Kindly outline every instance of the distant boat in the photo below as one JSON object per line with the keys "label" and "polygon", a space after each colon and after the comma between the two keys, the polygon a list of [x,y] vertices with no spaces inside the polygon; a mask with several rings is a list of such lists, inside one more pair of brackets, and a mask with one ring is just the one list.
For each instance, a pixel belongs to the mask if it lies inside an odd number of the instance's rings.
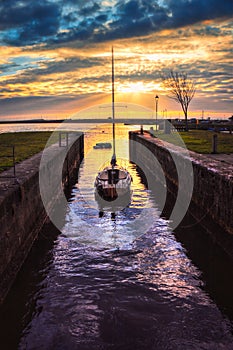
{"label": "distant boat", "polygon": [[110,149],[112,148],[112,144],[107,142],[103,143],[105,142],[99,142],[101,143],[96,143],[96,145],[92,147],[95,149]]}
{"label": "distant boat", "polygon": [[131,186],[132,178],[128,170],[124,168],[117,165],[117,162],[115,148],[115,109],[114,86],[114,58],[113,47],[112,50],[112,119],[113,121],[112,126],[113,148],[113,154],[110,163],[110,165],[101,170],[96,177],[94,185],[96,189],[96,197],[104,200],[105,201],[111,202],[118,199],[117,203],[120,203],[121,208],[123,203],[128,203],[131,195]]}

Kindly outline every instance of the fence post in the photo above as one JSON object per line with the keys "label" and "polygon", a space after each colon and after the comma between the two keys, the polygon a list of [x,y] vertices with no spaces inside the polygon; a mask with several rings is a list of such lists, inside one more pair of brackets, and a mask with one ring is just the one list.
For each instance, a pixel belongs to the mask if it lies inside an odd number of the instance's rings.
{"label": "fence post", "polygon": [[216,154],[217,152],[217,138],[218,140],[217,134],[214,134],[212,138],[212,154]]}
{"label": "fence post", "polygon": [[[68,147],[69,142],[68,133],[69,132],[59,132],[59,147]],[[65,135],[65,144],[63,144],[62,134],[63,135]]]}
{"label": "fence post", "polygon": [[10,166],[8,162],[6,164],[2,164],[2,168],[12,168],[13,172],[13,175],[8,174],[6,175],[0,175],[0,178],[14,178],[16,181],[16,167],[15,150],[15,145],[0,145],[6,149],[10,149],[11,150],[10,154],[8,153],[0,155],[0,158],[5,159],[11,159],[12,163]]}

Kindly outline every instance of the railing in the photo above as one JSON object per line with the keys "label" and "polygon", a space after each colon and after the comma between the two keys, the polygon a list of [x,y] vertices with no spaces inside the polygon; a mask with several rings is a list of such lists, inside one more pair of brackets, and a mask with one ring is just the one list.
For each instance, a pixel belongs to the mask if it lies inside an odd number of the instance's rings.
{"label": "railing", "polygon": [[[229,132],[231,134],[233,130],[233,123],[226,123],[220,122],[218,123],[214,121],[206,121],[204,122],[200,121],[197,123],[191,123],[189,120],[188,122],[188,129],[193,130],[197,129],[198,130],[212,130],[216,132],[225,131]],[[185,131],[185,125],[184,121],[180,122],[175,121],[171,120],[171,122],[174,128],[176,128],[177,131]]]}

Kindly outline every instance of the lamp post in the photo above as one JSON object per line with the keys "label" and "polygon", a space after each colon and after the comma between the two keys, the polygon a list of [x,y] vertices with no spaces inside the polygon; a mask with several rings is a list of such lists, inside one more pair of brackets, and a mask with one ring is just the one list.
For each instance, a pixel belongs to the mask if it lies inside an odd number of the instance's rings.
{"label": "lamp post", "polygon": [[159,97],[157,94],[155,97],[156,112],[156,132],[157,130],[157,125],[158,111],[158,103]]}

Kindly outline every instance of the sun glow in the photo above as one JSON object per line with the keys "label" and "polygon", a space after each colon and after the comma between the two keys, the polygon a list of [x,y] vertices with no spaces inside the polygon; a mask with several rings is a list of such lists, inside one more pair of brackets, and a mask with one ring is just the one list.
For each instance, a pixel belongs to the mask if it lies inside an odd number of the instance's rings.
{"label": "sun glow", "polygon": [[146,92],[148,90],[144,84],[144,83],[140,81],[138,82],[130,83],[126,83],[119,88],[119,92],[124,93],[129,93],[129,92],[133,93]]}

